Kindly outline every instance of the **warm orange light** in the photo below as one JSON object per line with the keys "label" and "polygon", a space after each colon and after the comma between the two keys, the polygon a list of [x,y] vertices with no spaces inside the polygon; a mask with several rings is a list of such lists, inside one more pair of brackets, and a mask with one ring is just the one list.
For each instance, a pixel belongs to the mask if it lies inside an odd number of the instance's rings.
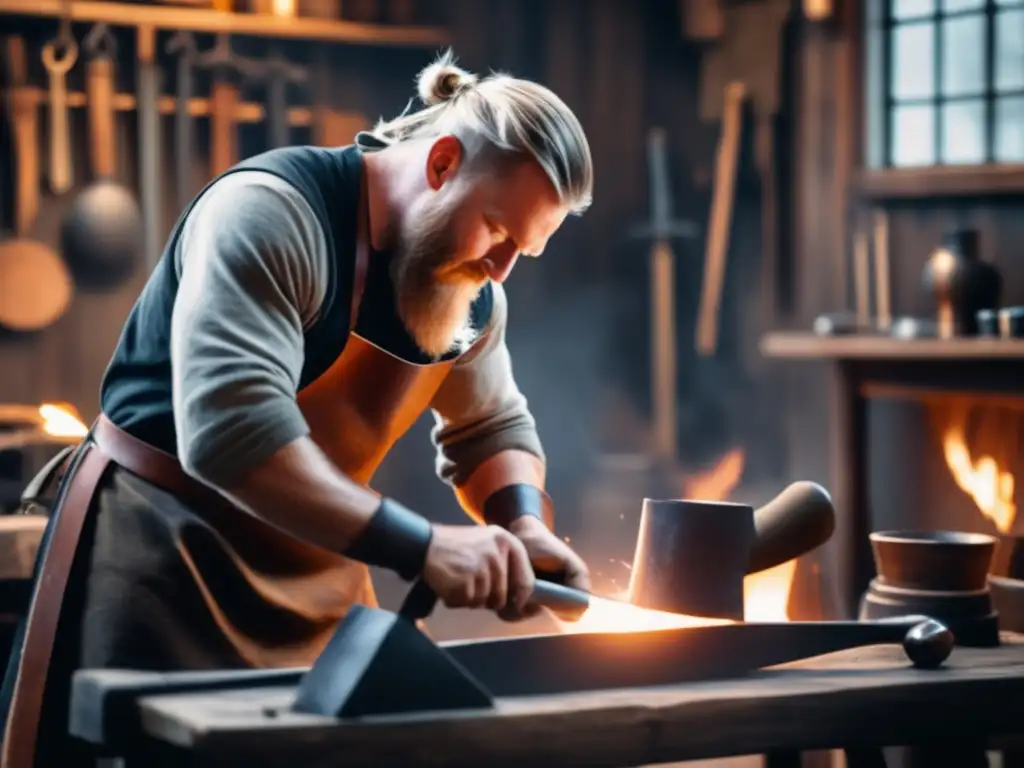
{"label": "warm orange light", "polygon": [[[627,603],[628,592],[623,590],[607,599],[596,598],[580,621],[573,623],[558,623],[564,633],[622,633],[729,624],[729,620],[680,615],[644,609]],[[796,564],[794,560],[763,572],[749,576],[744,581],[744,612],[746,621],[776,622],[788,620],[787,605]],[[745,465],[745,451],[741,448],[732,448],[709,471],[689,478],[684,482],[683,497],[688,498],[715,501],[726,501],[741,480]]]}
{"label": "warm orange light", "polygon": [[968,446],[966,436],[968,416],[968,408],[950,408],[950,422],[942,432],[942,443],[945,460],[957,485],[970,496],[982,514],[993,522],[998,531],[1005,534],[1012,529],[1017,511],[1014,501],[1015,479],[1013,474],[1001,467],[997,459],[990,455],[973,456]]}
{"label": "warm orange light", "polygon": [[41,419],[41,427],[46,434],[58,438],[84,438],[88,433],[88,428],[82,421],[73,407],[65,404],[44,403],[39,407],[38,412]]}
{"label": "warm orange light", "polygon": [[273,0],[272,9],[273,15],[284,17],[291,17],[295,15],[295,0]]}

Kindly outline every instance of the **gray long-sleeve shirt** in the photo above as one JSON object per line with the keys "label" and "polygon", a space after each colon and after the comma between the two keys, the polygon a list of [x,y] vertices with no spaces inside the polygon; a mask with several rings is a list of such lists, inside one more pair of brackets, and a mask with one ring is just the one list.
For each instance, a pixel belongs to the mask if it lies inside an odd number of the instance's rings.
{"label": "gray long-sleeve shirt", "polygon": [[[325,235],[312,209],[296,188],[277,176],[261,171],[240,171],[220,179],[201,198],[188,215],[174,256],[180,283],[173,311],[171,347],[174,409],[179,458],[188,472],[216,487],[227,487],[287,444],[310,433],[295,399],[304,360],[304,331],[316,320],[326,293],[329,254]],[[533,417],[515,383],[505,337],[507,302],[502,286],[495,284],[491,324],[478,349],[451,370],[431,404],[436,424],[431,436],[437,451],[436,472],[443,479],[458,486],[485,459],[504,449],[520,449],[544,458]]]}

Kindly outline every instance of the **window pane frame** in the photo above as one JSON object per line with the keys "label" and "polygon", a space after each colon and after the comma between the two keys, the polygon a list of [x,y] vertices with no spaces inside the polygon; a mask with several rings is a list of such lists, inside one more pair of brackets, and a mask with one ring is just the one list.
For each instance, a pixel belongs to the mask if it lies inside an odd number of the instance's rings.
{"label": "window pane frame", "polygon": [[[950,12],[945,11],[943,1],[936,2],[936,11],[928,16],[915,15],[902,20],[893,17],[893,0],[868,0],[865,4],[862,66],[864,87],[863,100],[864,106],[865,164],[872,169],[901,168],[895,163],[894,128],[896,111],[899,107],[930,104],[936,116],[933,135],[930,142],[936,149],[935,163],[930,167],[972,167],[964,163],[945,163],[942,150],[946,143],[947,122],[942,117],[949,103],[981,99],[983,104],[983,158],[980,164],[1005,163],[997,158],[996,127],[997,104],[1005,98],[1024,97],[1024,87],[996,92],[996,22],[1001,11],[1024,7],[1024,0],[986,0],[982,7]],[[933,92],[930,98],[914,99],[898,99],[893,94],[892,69],[895,59],[895,30],[905,25],[918,24],[925,20],[932,26],[935,43],[933,47]],[[970,93],[946,96],[944,86],[943,58],[947,43],[943,21],[964,17],[981,17],[983,30],[982,51],[983,82],[981,91],[972,88]]]}

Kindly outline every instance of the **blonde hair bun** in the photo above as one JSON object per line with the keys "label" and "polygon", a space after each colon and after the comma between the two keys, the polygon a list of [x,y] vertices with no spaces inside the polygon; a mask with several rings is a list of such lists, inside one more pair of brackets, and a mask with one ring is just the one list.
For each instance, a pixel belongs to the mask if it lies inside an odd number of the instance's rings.
{"label": "blonde hair bun", "polygon": [[476,83],[478,79],[477,76],[462,69],[456,65],[452,52],[448,51],[434,63],[422,70],[417,79],[417,88],[420,99],[427,105],[435,105],[451,99],[461,90]]}

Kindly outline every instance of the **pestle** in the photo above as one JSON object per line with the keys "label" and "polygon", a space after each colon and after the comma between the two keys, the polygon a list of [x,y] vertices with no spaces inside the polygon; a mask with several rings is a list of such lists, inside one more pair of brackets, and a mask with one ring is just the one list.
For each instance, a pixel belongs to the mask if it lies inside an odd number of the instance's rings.
{"label": "pestle", "polygon": [[806,553],[825,543],[833,533],[835,525],[835,513],[830,494],[822,487],[815,483],[803,481],[791,484],[770,502],[754,511],[755,540],[750,554],[747,573],[752,574],[774,567]]}

